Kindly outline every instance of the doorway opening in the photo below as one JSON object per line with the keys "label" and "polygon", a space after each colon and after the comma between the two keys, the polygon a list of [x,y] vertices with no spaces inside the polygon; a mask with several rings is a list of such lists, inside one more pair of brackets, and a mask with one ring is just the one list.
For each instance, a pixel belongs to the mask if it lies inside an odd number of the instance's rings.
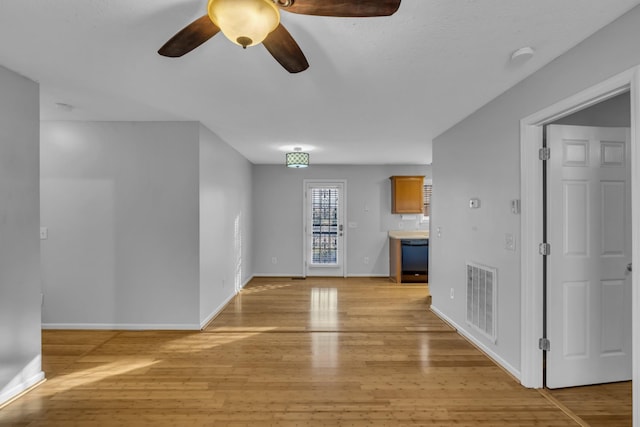
{"label": "doorway opening", "polygon": [[346,277],[345,260],[345,233],[344,226],[346,191],[346,180],[304,180],[304,187],[304,246],[305,250],[304,267],[305,276],[319,276]]}
{"label": "doorway opening", "polygon": [[[544,322],[543,309],[544,303],[542,282],[544,278],[543,259],[539,252],[544,229],[542,207],[543,199],[542,170],[539,151],[542,147],[544,126],[567,116],[615,97],[626,92],[630,92],[631,116],[631,131],[630,146],[632,186],[631,197],[632,221],[632,259],[637,265],[640,253],[640,208],[640,139],[637,131],[640,120],[640,91],[640,68],[635,67],[529,116],[521,120],[521,195],[522,199],[521,234],[521,364],[520,381],[526,387],[541,388],[544,382],[543,353],[539,348],[541,338],[545,336],[543,326]],[[640,329],[635,326],[632,330],[632,366],[633,377],[640,375]],[[637,274],[632,277],[632,309],[633,325],[637,325],[640,318],[640,294],[638,290],[640,281]],[[640,382],[634,381],[633,406],[635,420],[640,419]]]}

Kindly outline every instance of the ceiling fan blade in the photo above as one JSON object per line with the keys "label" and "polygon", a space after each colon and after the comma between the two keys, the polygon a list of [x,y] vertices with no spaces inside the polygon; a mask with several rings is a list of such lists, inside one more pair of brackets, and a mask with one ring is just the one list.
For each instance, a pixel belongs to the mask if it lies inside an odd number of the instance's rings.
{"label": "ceiling fan blade", "polygon": [[158,53],[163,56],[172,57],[180,57],[199,46],[219,32],[220,30],[211,20],[208,15],[204,15],[191,23],[177,33],[159,49]]}
{"label": "ceiling fan blade", "polygon": [[279,24],[277,28],[267,36],[267,37],[262,43],[273,57],[290,73],[297,73],[307,69],[309,65],[303,53],[297,43],[283,25]]}
{"label": "ceiling fan blade", "polygon": [[[394,14],[400,6],[401,0],[293,0],[291,6],[282,5],[282,9],[294,13],[310,15],[338,17],[364,17],[387,16]],[[284,0],[279,0],[281,5]]]}

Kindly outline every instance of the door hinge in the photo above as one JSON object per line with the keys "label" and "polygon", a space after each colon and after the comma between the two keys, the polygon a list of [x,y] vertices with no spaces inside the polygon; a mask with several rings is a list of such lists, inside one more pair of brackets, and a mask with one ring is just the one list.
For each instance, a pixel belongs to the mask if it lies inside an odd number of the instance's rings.
{"label": "door hinge", "polygon": [[540,338],[539,341],[539,349],[545,351],[550,351],[550,340],[547,338]]}
{"label": "door hinge", "polygon": [[539,246],[539,254],[545,256],[546,256],[550,255],[551,249],[551,245],[548,243],[540,243]]}
{"label": "door hinge", "polygon": [[545,161],[550,159],[550,157],[551,151],[549,147],[544,147],[539,149],[539,159]]}

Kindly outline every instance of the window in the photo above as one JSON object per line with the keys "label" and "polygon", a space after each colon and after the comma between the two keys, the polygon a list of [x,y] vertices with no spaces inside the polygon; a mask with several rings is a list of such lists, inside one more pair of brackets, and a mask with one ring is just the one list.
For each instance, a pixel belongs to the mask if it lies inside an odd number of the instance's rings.
{"label": "window", "polygon": [[311,195],[312,231],[312,264],[337,264],[339,218],[338,217],[339,189],[331,187],[321,188],[311,188]]}
{"label": "window", "polygon": [[423,213],[424,217],[429,217],[430,215],[431,205],[432,187],[432,183],[429,179],[428,183],[426,180],[423,189]]}

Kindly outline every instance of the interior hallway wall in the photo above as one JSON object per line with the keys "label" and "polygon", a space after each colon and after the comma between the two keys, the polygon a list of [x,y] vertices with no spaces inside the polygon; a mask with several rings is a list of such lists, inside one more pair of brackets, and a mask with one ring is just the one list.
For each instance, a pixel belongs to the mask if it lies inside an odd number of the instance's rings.
{"label": "interior hallway wall", "polygon": [[48,228],[48,239],[41,241],[44,300],[43,321],[45,327],[90,328],[197,329],[199,325],[199,176],[198,171],[199,123],[190,122],[41,122],[41,225]]}
{"label": "interior hallway wall", "polygon": [[207,128],[200,124],[200,152],[199,156],[200,182],[200,321],[202,326],[223,308],[226,303],[251,279],[253,271],[251,255],[253,236],[251,226],[253,212],[252,203],[252,164]]}
{"label": "interior hallway wall", "polygon": [[[557,102],[635,66],[640,63],[640,7],[636,7],[477,111],[435,139],[433,155],[433,202],[431,252],[430,288],[433,296],[433,308],[459,327],[462,332],[472,337],[517,377],[520,372],[520,230],[520,216],[511,212],[509,201],[520,198],[520,120]],[[495,317],[498,325],[498,339],[494,344],[466,324],[466,275],[465,264],[467,260],[498,268],[498,305]],[[515,236],[515,251],[505,249],[505,234]],[[469,209],[469,198],[478,198],[482,201],[480,209]],[[435,231],[441,229],[441,237],[437,239]],[[449,297],[453,288],[454,298]]]}
{"label": "interior hallway wall", "polygon": [[0,87],[2,94],[0,98],[0,404],[45,378],[41,368],[41,299],[39,221],[39,85],[5,68],[0,67]]}

